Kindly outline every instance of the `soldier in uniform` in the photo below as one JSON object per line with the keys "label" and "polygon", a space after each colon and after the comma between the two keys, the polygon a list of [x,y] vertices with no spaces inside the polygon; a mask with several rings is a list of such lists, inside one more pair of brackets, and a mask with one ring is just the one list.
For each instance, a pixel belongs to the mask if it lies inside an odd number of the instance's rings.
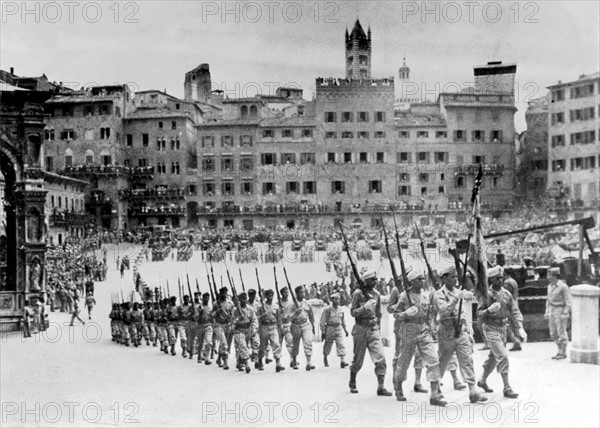
{"label": "soldier in uniform", "polygon": [[186,332],[188,339],[188,353],[189,359],[193,359],[193,355],[198,352],[198,345],[196,341],[198,329],[198,311],[201,310],[201,292],[197,291],[193,293],[193,301],[191,305],[189,317]]}
{"label": "soldier in uniform", "polygon": [[304,300],[305,292],[303,286],[297,286],[295,290],[298,306],[293,305],[291,308],[292,311],[290,315],[292,339],[293,337],[293,343],[291,355],[293,368],[298,369],[297,357],[299,353],[300,340],[302,341],[307,362],[306,371],[314,370],[315,366],[311,364],[312,348],[312,343],[314,336],[314,314],[308,302]]}
{"label": "soldier in uniform", "polygon": [[[185,329],[179,327],[182,327],[180,323],[181,321],[181,308],[177,304],[177,296],[171,296],[170,300],[170,304],[167,308],[167,322],[168,342],[171,347],[170,351],[172,356],[176,356],[175,346],[177,342],[178,334],[179,336],[182,332],[185,336]],[[184,348],[183,345],[185,339],[181,337],[182,348]]]}
{"label": "soldier in uniform", "polygon": [[350,369],[350,377],[349,388],[352,393],[358,393],[356,382],[357,375],[362,367],[367,349],[375,366],[375,371],[378,381],[377,396],[389,396],[393,395],[383,386],[387,369],[380,330],[381,314],[379,293],[374,289],[377,277],[375,272],[367,272],[362,279],[357,278],[359,286],[353,291],[351,299],[351,314],[355,319],[355,324],[352,332],[353,340],[353,359]]}
{"label": "soldier in uniform", "polygon": [[213,309],[212,316],[214,320],[214,337],[215,341],[214,346],[218,351],[217,365],[225,370],[229,370],[228,359],[229,350],[228,345],[231,334],[231,326],[233,310],[233,303],[227,299],[226,288],[224,293],[222,288],[217,298],[217,302]]}
{"label": "soldier in uniform", "polygon": [[251,369],[249,363],[249,352],[247,344],[249,339],[258,329],[258,321],[254,310],[248,306],[247,294],[243,292],[238,295],[238,307],[234,308],[233,315],[234,339],[237,361],[237,368],[242,372],[245,368],[246,373],[250,373]]}
{"label": "soldier in uniform", "polygon": [[506,346],[507,336],[507,320],[517,329],[524,342],[527,337],[522,325],[523,317],[512,296],[503,286],[503,273],[500,265],[488,270],[487,275],[491,286],[488,299],[480,296],[477,315],[482,321],[482,327],[483,334],[490,348],[490,352],[483,366],[483,373],[477,384],[481,388],[486,392],[494,392],[487,386],[487,379],[495,367],[502,377],[504,385],[504,396],[508,398],[517,398],[518,394],[513,391],[509,382],[509,364]]}
{"label": "soldier in uniform", "polygon": [[153,342],[153,346],[156,347],[156,334],[155,315],[155,311],[152,302],[146,302],[145,308],[143,312],[144,319],[144,323],[142,325],[142,334],[146,342],[147,346],[149,346],[151,340]]}
{"label": "soldier in uniform", "polygon": [[144,323],[143,313],[140,307],[138,302],[133,302],[133,309],[131,313],[131,321],[129,327],[131,339],[135,347],[137,347],[141,344],[141,340],[142,326]]}
{"label": "soldier in uniform", "polygon": [[[400,327],[400,332],[402,339],[401,347],[394,378],[396,397],[398,401],[406,401],[402,388],[402,383],[407,379],[407,371],[415,350],[417,348],[427,369],[427,377],[430,382],[431,388],[430,405],[444,406],[448,403],[443,400],[439,392],[439,384],[440,378],[439,361],[429,324],[430,314],[430,295],[421,292],[424,286],[424,275],[414,269],[407,276],[410,283],[410,291],[404,291],[400,297],[393,316],[401,322]],[[410,304],[407,294],[410,293]]]}
{"label": "soldier in uniform", "polygon": [[[258,364],[257,357],[259,351],[260,343],[260,338],[257,330],[256,334],[250,337],[250,344],[252,352],[251,357],[251,361],[256,361],[255,368],[258,368]],[[260,301],[256,299],[257,293],[255,289],[248,289],[248,306],[254,310],[255,314],[257,314],[257,311],[260,306]]]}
{"label": "soldier in uniform", "polygon": [[160,350],[167,354],[168,354],[168,317],[169,299],[165,298],[160,302],[160,307],[157,311],[156,317],[157,323],[157,337],[160,342],[161,346]]}
{"label": "soldier in uniform", "polygon": [[193,347],[196,334],[196,324],[194,320],[195,316],[195,309],[193,303],[191,303],[189,295],[183,295],[184,302],[180,308],[181,314],[180,323],[181,327],[185,333],[186,341],[182,340],[181,344],[183,351],[183,358],[189,357],[189,359],[193,359]]}
{"label": "soldier in uniform", "polygon": [[124,302],[122,305],[122,310],[120,315],[121,323],[121,336],[124,342],[122,342],[125,346],[129,346],[130,338],[130,329],[129,327],[131,323],[131,307],[130,302]]}
{"label": "soldier in uniform", "polygon": [[210,294],[205,292],[202,296],[202,302],[197,311],[196,312],[196,321],[198,326],[196,335],[196,339],[198,351],[198,355],[197,362],[200,363],[204,360],[206,365],[211,365],[210,356],[213,338],[213,327],[212,308],[209,301]]}
{"label": "soldier in uniform", "polygon": [[[281,297],[281,308],[280,308],[282,316],[282,329],[280,337],[280,345],[282,345],[284,340],[289,355],[292,355],[293,340],[291,332],[291,321],[290,317],[293,310],[294,306],[293,302],[289,299],[289,290],[287,287],[283,287],[280,291]],[[294,367],[292,362],[289,367]]]}
{"label": "soldier in uniform", "polygon": [[348,333],[345,324],[344,313],[339,305],[340,299],[339,293],[334,293],[330,295],[331,301],[331,305],[326,307],[322,313],[320,324],[322,339],[324,342],[323,348],[324,366],[328,368],[328,356],[331,351],[332,346],[335,341],[337,353],[341,360],[341,369],[348,366],[344,359],[346,353],[344,343],[344,337],[348,337]]}
{"label": "soldier in uniform", "polygon": [[111,312],[109,314],[111,331],[112,341],[119,343],[120,341],[119,336],[118,315],[118,311],[119,305],[115,303],[113,303]]}
{"label": "soldier in uniform", "polygon": [[552,359],[560,360],[566,358],[566,350],[568,342],[567,327],[569,318],[571,311],[571,297],[569,288],[566,283],[559,279],[560,271],[559,267],[549,269],[548,274],[549,283],[548,287],[545,316],[543,317],[549,320],[550,335],[552,340],[555,342],[558,348],[558,353]]}
{"label": "soldier in uniform", "polygon": [[[414,363],[413,363],[415,374],[414,392],[422,393],[426,393],[429,391],[423,387],[421,383],[421,376],[423,367],[423,363],[418,349],[415,349],[414,356]],[[394,377],[397,365],[397,361],[400,354],[402,340],[401,329],[401,322],[399,319],[395,319],[394,323],[395,345],[395,350],[392,363],[393,367],[393,375]],[[400,298],[400,290],[396,287],[394,287],[391,292],[387,308],[388,313],[393,315]]]}
{"label": "soldier in uniform", "polygon": [[[442,270],[440,274],[444,285],[434,293],[433,298],[434,307],[439,316],[438,349],[440,378],[442,378],[452,356],[456,353],[461,370],[469,388],[469,398],[471,403],[483,402],[487,399],[478,393],[475,386],[476,382],[473,365],[473,342],[470,327],[466,325],[465,311],[458,317],[459,302],[464,293],[470,293],[466,291],[455,289],[457,281],[457,271],[453,265]],[[455,336],[458,329],[458,337]]]}
{"label": "soldier in uniform", "polygon": [[273,303],[274,291],[270,289],[265,291],[265,298],[266,302],[259,306],[257,312],[257,316],[259,324],[259,329],[260,345],[258,353],[258,370],[264,370],[263,362],[268,346],[271,345],[276,363],[276,371],[277,373],[285,369],[281,364],[280,360],[281,356],[281,351],[279,335],[279,331],[281,328],[282,318],[282,314],[280,309],[277,305]]}

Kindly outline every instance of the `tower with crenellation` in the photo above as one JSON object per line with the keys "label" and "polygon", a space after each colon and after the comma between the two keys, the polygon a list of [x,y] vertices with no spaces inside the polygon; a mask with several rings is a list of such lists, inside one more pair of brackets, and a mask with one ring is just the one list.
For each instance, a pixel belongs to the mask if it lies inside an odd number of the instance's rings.
{"label": "tower with crenellation", "polygon": [[365,33],[358,19],[357,19],[351,33],[346,29],[345,39],[346,65],[346,79],[371,79],[371,31],[369,27],[366,35]]}

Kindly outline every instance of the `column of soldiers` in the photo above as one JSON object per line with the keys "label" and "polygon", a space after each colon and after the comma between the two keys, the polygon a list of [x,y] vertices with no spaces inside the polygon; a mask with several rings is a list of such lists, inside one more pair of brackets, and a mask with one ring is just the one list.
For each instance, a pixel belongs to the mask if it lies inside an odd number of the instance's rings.
{"label": "column of soldiers", "polygon": [[[146,302],[145,307],[137,303],[114,304],[110,314],[113,340],[126,346],[140,346],[142,339],[168,354],[176,355],[175,347],[179,337],[183,357],[191,359],[197,353],[197,361],[210,366],[213,352],[217,354],[217,366],[229,370],[229,356],[233,342],[236,355],[236,369],[250,374],[250,361],[255,362],[254,367],[262,372],[271,352],[276,363],[275,372],[286,370],[281,363],[281,350],[284,343],[291,357],[291,368],[297,371],[301,342],[305,355],[307,372],[316,369],[312,362],[312,343],[315,332],[314,314],[304,295],[304,287],[297,286],[291,300],[288,287],[282,288],[275,303],[273,290],[267,289],[259,299],[254,289],[230,297],[228,287],[221,288],[211,304],[209,293],[194,293],[194,302],[185,294],[182,305],[177,305],[177,297],[164,298],[158,302]],[[513,391],[508,377],[507,328],[510,323],[524,341],[527,336],[522,326],[522,316],[511,294],[502,287],[502,271],[499,266],[488,270],[489,296],[479,298],[478,316],[482,321],[484,337],[491,348],[480,378],[476,380],[473,365],[473,329],[466,322],[465,311],[460,312],[460,300],[472,292],[457,288],[457,272],[453,266],[440,271],[441,284],[426,288],[425,276],[416,270],[409,271],[403,292],[394,287],[387,310],[394,316],[396,343],[393,364],[393,384],[397,401],[406,401],[403,388],[410,362],[415,359],[415,393],[428,393],[421,383],[421,369],[425,368],[431,391],[430,404],[440,406],[447,405],[439,384],[446,370],[452,371],[455,390],[465,390],[456,373],[459,367],[468,388],[469,399],[472,404],[488,400],[478,391],[477,386],[487,393],[493,392],[486,382],[495,367],[502,376],[505,397],[517,398],[518,394]],[[350,365],[350,391],[357,394],[357,376],[362,367],[367,349],[374,364],[378,383],[377,396],[392,396],[384,384],[387,368],[380,331],[381,310],[380,295],[376,289],[377,279],[375,272],[366,272],[352,294],[350,312],[355,319],[353,331],[353,359]],[[335,342],[342,369],[348,366],[345,360],[344,336],[348,336],[344,315],[339,306],[340,295],[334,292],[331,297],[332,304],[323,311],[320,321],[321,334],[324,341],[323,354],[324,367],[329,367],[328,357]],[[434,335],[437,329],[437,345]]]}

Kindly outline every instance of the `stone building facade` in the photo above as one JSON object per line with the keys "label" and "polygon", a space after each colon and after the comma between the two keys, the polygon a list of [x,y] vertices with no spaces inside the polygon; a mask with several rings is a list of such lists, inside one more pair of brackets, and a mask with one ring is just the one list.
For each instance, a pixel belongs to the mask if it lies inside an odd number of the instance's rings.
{"label": "stone building facade", "polygon": [[548,161],[548,131],[549,125],[548,102],[548,97],[545,96],[532,100],[528,104],[528,108],[525,114],[527,129],[520,139],[520,146],[518,150],[519,166],[517,171],[518,189],[519,195],[527,200],[533,200],[547,197]]}
{"label": "stone building facade", "polygon": [[570,203],[589,206],[597,206],[599,198],[600,174],[600,71],[590,75],[582,75],[576,80],[550,86],[548,145],[548,190],[551,197],[568,199]]}

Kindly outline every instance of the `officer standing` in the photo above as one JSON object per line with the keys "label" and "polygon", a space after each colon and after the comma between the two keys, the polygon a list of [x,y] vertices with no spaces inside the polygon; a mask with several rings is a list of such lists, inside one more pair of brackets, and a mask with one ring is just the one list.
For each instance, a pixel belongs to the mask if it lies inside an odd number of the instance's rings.
{"label": "officer standing", "polygon": [[483,373],[477,385],[486,392],[494,392],[487,385],[487,379],[495,367],[502,377],[504,385],[504,396],[508,398],[517,398],[518,394],[513,391],[509,382],[509,364],[506,346],[507,338],[507,321],[517,330],[521,338],[526,342],[527,335],[522,325],[523,317],[512,296],[503,286],[503,273],[500,265],[488,270],[487,274],[491,287],[489,291],[489,299],[480,296],[477,315],[481,320],[483,334],[490,348],[490,352],[483,366]]}
{"label": "officer standing", "polygon": [[427,377],[430,382],[431,388],[430,405],[444,406],[448,403],[443,400],[439,392],[440,372],[438,355],[436,351],[429,323],[430,314],[430,295],[421,292],[424,286],[424,275],[414,269],[407,276],[410,283],[410,291],[405,291],[401,294],[398,304],[394,313],[394,317],[401,322],[400,333],[402,337],[402,342],[394,379],[394,384],[397,401],[406,401],[401,384],[406,380],[408,368],[416,348],[420,352],[423,362],[427,369]]}
{"label": "officer standing", "polygon": [[471,404],[488,400],[477,392],[475,384],[476,383],[473,365],[473,342],[470,329],[466,324],[465,311],[458,315],[459,301],[467,291],[459,290],[455,288],[457,281],[457,272],[454,265],[443,269],[440,273],[444,285],[434,293],[433,302],[439,316],[438,347],[438,354],[440,365],[440,378],[442,378],[451,358],[455,352],[458,358],[458,363],[469,388],[469,397]]}
{"label": "officer standing", "polygon": [[365,274],[362,279],[357,278],[360,286],[355,289],[351,298],[351,314],[355,319],[355,325],[352,332],[353,340],[353,359],[350,369],[350,379],[349,386],[351,393],[358,393],[356,382],[357,375],[362,367],[367,349],[375,366],[375,371],[378,381],[377,396],[389,396],[393,394],[387,390],[384,385],[386,370],[386,363],[380,331],[381,313],[379,293],[374,289],[377,279],[376,273],[372,271]]}
{"label": "officer standing", "polygon": [[548,274],[549,283],[548,287],[546,307],[544,318],[548,319],[551,339],[555,342],[558,348],[558,353],[552,359],[560,360],[566,358],[566,351],[568,340],[567,327],[571,310],[571,297],[569,288],[566,283],[559,279],[560,271],[559,267],[549,269]]}
{"label": "officer standing", "polygon": [[337,353],[341,360],[340,367],[344,368],[348,366],[344,359],[346,353],[344,343],[344,337],[348,337],[348,333],[345,324],[344,313],[339,305],[340,299],[339,293],[334,293],[330,295],[331,301],[331,305],[326,307],[322,313],[320,324],[322,339],[324,342],[323,348],[324,366],[328,368],[328,356],[331,351],[332,346],[335,341]]}

